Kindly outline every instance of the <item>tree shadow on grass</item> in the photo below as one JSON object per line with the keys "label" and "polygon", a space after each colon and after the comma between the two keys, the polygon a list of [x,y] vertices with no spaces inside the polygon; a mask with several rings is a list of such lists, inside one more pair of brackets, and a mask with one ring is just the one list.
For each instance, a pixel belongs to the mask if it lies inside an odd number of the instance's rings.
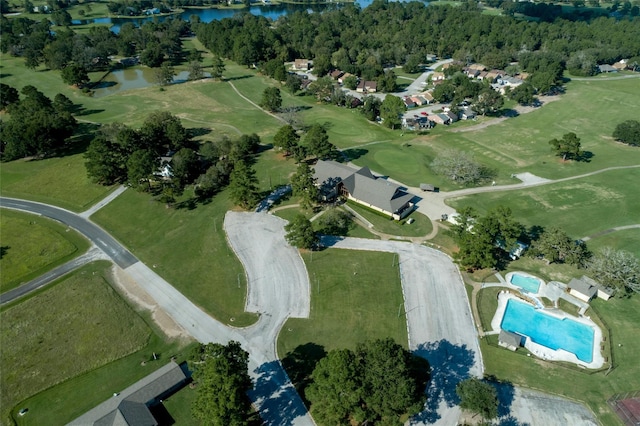
{"label": "tree shadow on grass", "polygon": [[263,364],[254,371],[254,389],[248,392],[249,397],[259,409],[263,424],[269,424],[285,426],[292,425],[296,422],[298,418],[306,415],[307,411],[304,405],[287,376],[279,361],[271,361]]}
{"label": "tree shadow on grass", "polygon": [[10,246],[1,246],[0,249],[0,259],[1,259],[6,255],[10,248]]}
{"label": "tree shadow on grass", "polygon": [[431,378],[426,390],[427,400],[424,410],[412,418],[418,422],[433,423],[440,419],[441,415],[437,412],[441,402],[445,402],[449,408],[459,404],[460,400],[455,391],[457,384],[471,377],[470,369],[474,362],[474,352],[465,345],[456,345],[444,339],[439,341],[421,344],[412,354],[427,359],[431,367]]}
{"label": "tree shadow on grass", "polygon": [[226,81],[232,81],[244,79],[253,77],[254,76],[250,74],[248,75],[244,75],[232,77],[227,77],[223,79]]}
{"label": "tree shadow on grass", "polygon": [[311,382],[311,375],[317,364],[327,354],[323,346],[312,343],[305,343],[307,344],[297,346],[293,351],[288,353],[282,360],[282,364],[294,385],[295,388],[305,403],[308,407],[309,403],[304,397],[306,388]]}
{"label": "tree shadow on grass", "polygon": [[367,149],[359,148],[350,148],[352,149],[347,149],[342,151],[342,153],[346,161],[352,161],[361,157],[365,155],[369,152]]}

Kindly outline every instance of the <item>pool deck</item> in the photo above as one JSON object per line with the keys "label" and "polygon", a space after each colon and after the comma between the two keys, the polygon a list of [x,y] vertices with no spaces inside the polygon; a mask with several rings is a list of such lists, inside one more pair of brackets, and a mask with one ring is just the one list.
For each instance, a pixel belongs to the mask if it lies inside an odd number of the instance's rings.
{"label": "pool deck", "polygon": [[[604,364],[604,357],[599,349],[602,341],[602,330],[588,317],[583,316],[577,317],[570,315],[563,311],[553,308],[546,308],[543,313],[559,318],[563,319],[567,318],[584,324],[594,329],[593,355],[592,362],[587,363],[578,359],[576,355],[561,349],[557,350],[552,349],[533,342],[527,336],[524,347],[535,356],[544,360],[570,362],[586,368],[593,369],[601,368]],[[510,299],[523,300],[514,294],[507,291],[499,292],[498,299],[498,307],[491,323],[492,330],[499,332],[503,317],[506,309],[507,303]]]}

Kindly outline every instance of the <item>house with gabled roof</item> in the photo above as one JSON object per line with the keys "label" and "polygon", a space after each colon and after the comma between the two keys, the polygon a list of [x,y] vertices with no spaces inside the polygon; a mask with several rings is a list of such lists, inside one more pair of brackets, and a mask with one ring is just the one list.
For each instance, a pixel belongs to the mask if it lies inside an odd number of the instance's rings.
{"label": "house with gabled roof", "polygon": [[163,398],[178,390],[185,384],[187,377],[181,366],[172,361],[171,362],[150,374],[126,389],[110,398],[69,423],[68,426],[118,426],[125,425],[148,426],[155,426],[159,424],[152,414],[149,408],[161,403]]}
{"label": "house with gabled roof", "polygon": [[311,69],[312,65],[312,61],[311,61],[307,59],[295,59],[294,62],[293,68],[296,70],[300,70],[307,71]]}
{"label": "house with gabled roof", "polygon": [[321,197],[328,202],[342,195],[348,199],[389,216],[395,220],[399,220],[405,217],[412,211],[413,205],[412,200],[414,196],[408,193],[398,185],[380,177],[374,176],[368,167],[358,169],[333,161],[321,161],[314,166],[314,177],[320,190]]}

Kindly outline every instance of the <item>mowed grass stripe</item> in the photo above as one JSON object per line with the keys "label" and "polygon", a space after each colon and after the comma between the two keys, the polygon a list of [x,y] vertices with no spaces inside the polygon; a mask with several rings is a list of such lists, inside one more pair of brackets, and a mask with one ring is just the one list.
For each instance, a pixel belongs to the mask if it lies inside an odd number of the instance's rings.
{"label": "mowed grass stripe", "polygon": [[110,264],[105,261],[83,267],[67,278],[26,300],[0,311],[0,369],[2,380],[0,388],[0,400],[2,408],[2,417],[6,418],[10,409],[22,399],[70,378],[99,367],[138,350],[147,344],[151,331],[144,322],[120,297],[109,285],[104,278]]}

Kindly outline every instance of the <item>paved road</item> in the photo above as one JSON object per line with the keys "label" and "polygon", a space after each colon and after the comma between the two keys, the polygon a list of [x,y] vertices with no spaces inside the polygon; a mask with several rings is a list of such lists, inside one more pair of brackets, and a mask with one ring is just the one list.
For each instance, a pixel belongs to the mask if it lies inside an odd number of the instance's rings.
{"label": "paved road", "polygon": [[98,247],[94,247],[86,253],[45,273],[33,280],[19,286],[0,295],[0,305],[13,301],[52,282],[85,264],[100,259],[107,259],[107,257]]}
{"label": "paved road", "polygon": [[[268,425],[314,426],[314,423],[275,355],[275,339],[286,318],[286,313],[302,316],[308,315],[308,301],[304,304],[304,291],[301,298],[302,302],[289,297],[289,302],[295,303],[293,308],[288,304],[275,306],[255,305],[263,313],[258,323],[243,330],[226,326],[208,315],[147,266],[138,260],[112,237],[96,225],[75,213],[46,204],[0,197],[0,207],[9,208],[40,214],[69,225],[88,238],[120,267],[141,287],[150,295],[166,313],[192,337],[203,343],[214,342],[225,344],[231,340],[237,340],[250,355],[249,364],[250,375],[254,381],[254,390],[248,394],[258,408],[264,423]],[[248,242],[259,241],[267,246],[254,245],[257,251],[265,247],[271,247],[261,253],[262,263],[278,269],[281,264],[293,265],[275,272],[278,284],[285,286],[290,279],[293,285],[307,287],[306,293],[308,298],[308,278],[299,254],[285,242],[281,219],[267,214],[253,214],[257,224],[247,238],[246,234],[237,237]],[[256,284],[261,278],[253,270],[248,277]],[[274,282],[257,291],[265,291],[270,286],[273,290]],[[297,262],[301,263],[305,273],[300,272]],[[271,301],[278,303],[279,297],[271,297]],[[291,271],[297,269],[298,273],[290,276]],[[234,236],[230,236],[230,241],[235,241]],[[269,279],[262,282],[269,283]]]}
{"label": "paved road", "polygon": [[471,376],[481,377],[483,372],[482,359],[477,335],[463,282],[457,268],[449,257],[438,251],[413,243],[350,238],[323,237],[322,242],[324,246],[342,249],[384,251],[398,254],[409,340],[409,347],[411,351],[429,360],[432,367],[432,378],[427,391],[428,400],[426,409],[413,419],[411,424],[434,424],[447,426],[456,424],[460,413],[455,392],[456,384]]}
{"label": "paved road", "polygon": [[31,201],[0,197],[0,208],[7,208],[25,211],[41,215],[61,222],[75,229],[90,240],[119,266],[125,269],[139,260],[134,256],[112,237],[98,226],[77,214],[67,210],[49,205]]}

